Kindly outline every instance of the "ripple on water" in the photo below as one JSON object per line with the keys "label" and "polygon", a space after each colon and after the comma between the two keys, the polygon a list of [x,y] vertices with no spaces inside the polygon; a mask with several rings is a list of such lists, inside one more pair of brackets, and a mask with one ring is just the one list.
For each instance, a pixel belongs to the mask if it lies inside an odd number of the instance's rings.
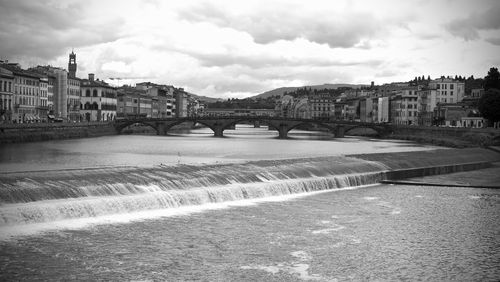
{"label": "ripple on water", "polygon": [[268,266],[262,265],[255,265],[241,266],[240,269],[249,270],[258,270],[267,272],[275,275],[281,272],[289,274],[297,277],[302,280],[322,280],[335,281],[335,279],[326,279],[318,274],[310,274],[309,271],[310,265],[303,262],[312,260],[312,258],[307,252],[303,251],[295,251],[290,253],[290,255],[298,259],[298,261],[286,262],[282,262],[275,265]]}
{"label": "ripple on water", "polygon": [[332,232],[339,231],[346,228],[345,227],[340,225],[334,224],[334,227],[322,229],[316,230],[311,231],[312,234],[328,234]]}

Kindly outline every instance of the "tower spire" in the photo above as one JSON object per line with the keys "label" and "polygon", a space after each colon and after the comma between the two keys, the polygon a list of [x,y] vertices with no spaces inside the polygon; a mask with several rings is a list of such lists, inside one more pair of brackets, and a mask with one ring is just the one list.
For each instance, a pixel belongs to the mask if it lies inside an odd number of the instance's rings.
{"label": "tower spire", "polygon": [[71,78],[76,78],[77,65],[76,60],[76,53],[75,55],[74,50],[72,47],[72,51],[69,55],[68,71],[70,79]]}

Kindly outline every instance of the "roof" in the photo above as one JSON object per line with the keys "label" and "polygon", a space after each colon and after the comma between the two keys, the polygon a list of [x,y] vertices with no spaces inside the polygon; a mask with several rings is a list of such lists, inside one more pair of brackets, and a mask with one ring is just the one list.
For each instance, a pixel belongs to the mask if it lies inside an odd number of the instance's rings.
{"label": "roof", "polygon": [[99,80],[95,80],[91,81],[87,79],[80,79],[81,83],[80,86],[83,87],[100,87],[107,88],[111,89],[116,90],[116,88],[110,85],[104,81]]}
{"label": "roof", "polygon": [[25,70],[21,68],[20,68],[19,64],[14,64],[11,63],[7,64],[0,64],[1,67],[10,71],[14,74],[12,75],[23,76],[28,77],[35,78],[39,79],[41,77],[40,74],[30,71]]}

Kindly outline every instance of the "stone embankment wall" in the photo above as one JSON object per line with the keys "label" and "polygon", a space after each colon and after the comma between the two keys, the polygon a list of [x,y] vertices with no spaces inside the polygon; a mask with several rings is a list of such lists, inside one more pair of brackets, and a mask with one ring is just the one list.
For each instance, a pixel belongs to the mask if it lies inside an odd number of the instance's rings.
{"label": "stone embankment wall", "polygon": [[439,127],[400,126],[393,126],[393,134],[384,137],[390,138],[410,140],[425,143],[429,143],[452,147],[457,147],[486,146],[497,145],[500,141],[500,130],[491,128],[461,128]]}
{"label": "stone embankment wall", "polygon": [[62,139],[93,137],[111,135],[115,135],[117,132],[111,123],[94,122],[96,123],[45,123],[23,124],[18,124],[0,125],[0,144],[5,143],[14,143],[40,141]]}

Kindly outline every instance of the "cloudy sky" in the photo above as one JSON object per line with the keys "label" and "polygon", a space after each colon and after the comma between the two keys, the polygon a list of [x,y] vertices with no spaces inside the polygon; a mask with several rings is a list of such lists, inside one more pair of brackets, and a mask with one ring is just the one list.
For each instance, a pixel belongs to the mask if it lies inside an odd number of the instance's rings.
{"label": "cloudy sky", "polygon": [[[394,81],[407,81],[416,76],[469,75],[484,77],[491,66],[500,66],[500,0],[440,0],[391,1],[365,0],[361,1],[315,0],[214,1],[96,0],[75,1],[71,0],[0,0],[0,59],[18,62],[24,67],[49,64],[67,68],[68,55],[73,47],[77,55],[78,77],[86,77],[89,72],[111,83],[130,84],[149,81],[183,87],[189,92],[212,97],[235,98],[250,96],[279,87],[309,85],[328,83],[359,83],[368,84],[373,81],[378,84]],[[122,78],[112,81],[108,78]]]}

